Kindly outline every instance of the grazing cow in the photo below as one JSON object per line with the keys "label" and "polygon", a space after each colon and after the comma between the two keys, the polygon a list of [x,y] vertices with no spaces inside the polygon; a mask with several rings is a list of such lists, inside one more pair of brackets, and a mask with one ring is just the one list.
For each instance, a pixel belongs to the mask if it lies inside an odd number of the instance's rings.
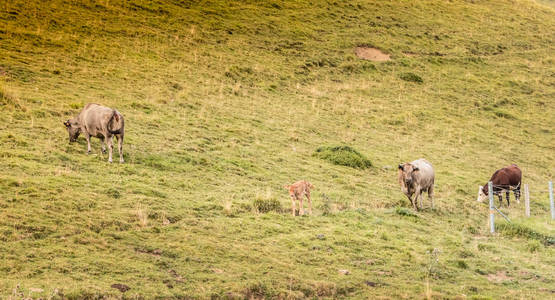
{"label": "grazing cow", "polygon": [[[520,195],[520,189],[522,176],[522,172],[516,164],[513,164],[509,166],[498,170],[491,176],[490,180],[493,186],[493,194],[498,195],[500,204],[501,207],[502,201],[502,193],[505,192],[506,193],[507,205],[509,208],[510,204],[509,198],[510,196],[510,191],[513,189],[517,203],[519,203]],[[488,184],[483,185],[485,186],[480,186],[479,192],[478,201],[481,202],[487,198],[489,193],[488,188]]]}
{"label": "grazing cow", "polygon": [[[433,167],[426,159],[419,159],[408,163],[399,164],[398,180],[402,190],[412,204],[414,209],[418,211],[418,204],[422,209],[422,193],[428,191],[428,197],[434,209],[433,194],[435,175]],[[416,195],[413,202],[412,195]],[[419,198],[421,202],[418,202]]]}
{"label": "grazing cow", "polygon": [[118,148],[120,159],[120,163],[124,163],[122,147],[124,135],[124,120],[122,115],[116,110],[93,103],[88,103],[83,109],[75,118],[67,120],[64,124],[68,130],[70,143],[76,141],[80,133],[84,134],[87,141],[87,154],[91,152],[90,137],[96,137],[105,141],[102,145],[102,152],[106,152],[105,144],[108,148],[109,152],[109,162],[112,163],[113,143],[113,136],[116,136],[118,143]]}
{"label": "grazing cow", "polygon": [[295,217],[295,201],[297,200],[300,202],[299,207],[299,215],[304,215],[303,202],[304,195],[308,199],[309,207],[309,214],[312,214],[312,205],[310,195],[310,189],[315,188],[310,182],[303,180],[294,183],[290,185],[285,185],[284,188],[288,189],[291,198],[292,204],[292,213]]}

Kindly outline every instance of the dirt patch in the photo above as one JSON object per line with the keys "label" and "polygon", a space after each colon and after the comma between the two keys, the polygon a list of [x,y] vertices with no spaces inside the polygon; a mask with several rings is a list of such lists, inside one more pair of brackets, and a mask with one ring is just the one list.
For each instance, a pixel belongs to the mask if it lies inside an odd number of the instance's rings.
{"label": "dirt patch", "polygon": [[170,271],[169,269],[169,273],[174,277],[176,281],[182,283],[180,282],[185,282],[184,278],[175,271],[176,270],[171,269]]}
{"label": "dirt patch", "polygon": [[507,274],[506,273],[502,271],[499,271],[495,274],[488,274],[487,277],[490,282],[500,283],[503,282],[511,280],[511,278],[507,276]]}
{"label": "dirt patch", "polygon": [[111,287],[119,290],[123,293],[124,293],[130,289],[131,288],[125,285],[126,284],[122,284],[116,283],[118,284],[112,284]]}
{"label": "dirt patch", "polygon": [[380,50],[379,49],[365,46],[360,46],[355,48],[355,52],[356,56],[362,59],[374,61],[387,61],[391,60],[390,55],[385,53]]}

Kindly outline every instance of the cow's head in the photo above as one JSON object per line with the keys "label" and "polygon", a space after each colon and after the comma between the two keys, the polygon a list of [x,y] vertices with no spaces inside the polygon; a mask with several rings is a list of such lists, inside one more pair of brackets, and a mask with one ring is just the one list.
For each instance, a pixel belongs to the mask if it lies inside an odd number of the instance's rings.
{"label": "cow's head", "polygon": [[419,171],[419,168],[409,163],[405,163],[403,164],[399,164],[398,168],[399,170],[399,179],[408,187],[412,186],[413,178],[414,174]]}
{"label": "cow's head", "polygon": [[488,187],[486,186],[480,186],[479,189],[477,201],[480,202],[482,202],[488,198]]}
{"label": "cow's head", "polygon": [[69,135],[69,139],[70,143],[76,141],[80,133],[80,127],[78,123],[78,122],[73,119],[70,119],[66,121],[65,120],[64,124],[67,130]]}

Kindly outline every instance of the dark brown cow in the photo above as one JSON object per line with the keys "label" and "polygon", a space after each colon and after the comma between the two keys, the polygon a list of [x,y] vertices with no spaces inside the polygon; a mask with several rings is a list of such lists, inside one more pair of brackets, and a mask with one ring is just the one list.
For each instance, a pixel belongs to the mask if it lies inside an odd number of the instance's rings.
{"label": "dark brown cow", "polygon": [[[510,195],[510,191],[513,189],[517,203],[519,203],[521,182],[522,176],[522,172],[516,164],[513,164],[509,166],[498,170],[491,176],[490,180],[493,185],[493,194],[498,195],[500,204],[501,207],[502,201],[502,194],[504,190],[506,194],[507,204],[510,207],[510,203],[509,199]],[[481,202],[487,198],[488,194],[488,184],[486,183],[485,185],[480,187],[478,201]]]}

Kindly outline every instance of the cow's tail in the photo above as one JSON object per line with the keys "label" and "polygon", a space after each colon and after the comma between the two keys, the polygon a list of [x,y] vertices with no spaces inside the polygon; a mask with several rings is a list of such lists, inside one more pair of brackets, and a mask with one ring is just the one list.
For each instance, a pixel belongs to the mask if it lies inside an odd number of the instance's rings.
{"label": "cow's tail", "polygon": [[[122,133],[123,125],[123,120],[122,118],[116,110],[113,110],[112,114],[109,121],[107,125],[108,132],[109,132],[112,134],[118,134]],[[117,128],[118,129],[113,130],[114,126],[114,120],[115,120]]]}

